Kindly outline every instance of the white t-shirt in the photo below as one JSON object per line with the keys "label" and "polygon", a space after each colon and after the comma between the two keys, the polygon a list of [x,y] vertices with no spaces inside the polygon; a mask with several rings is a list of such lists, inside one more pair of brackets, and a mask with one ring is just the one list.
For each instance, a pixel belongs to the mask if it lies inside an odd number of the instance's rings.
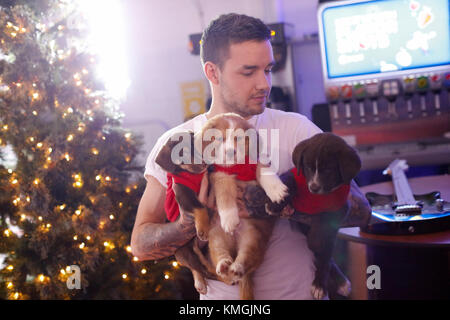
{"label": "white t-shirt", "polygon": [[[283,300],[312,299],[310,290],[314,275],[315,267],[313,263],[313,254],[308,248],[305,235],[296,228],[296,224],[284,219],[277,219],[262,265],[254,272],[254,297],[258,300]],[[321,132],[319,128],[304,116],[296,113],[266,108],[262,114],[254,116],[248,120],[257,130],[266,129],[268,133],[267,148],[271,154],[278,153],[279,162],[276,167],[278,175],[285,172],[293,167],[292,158],[292,153],[296,145],[301,141]],[[156,154],[169,137],[177,130],[192,130],[196,133],[208,119],[202,114],[164,133],[157,141],[148,157],[144,175],[146,179],[150,176],[155,177],[165,188],[167,181],[166,172],[158,165],[154,161]],[[207,295],[200,295],[200,299],[218,300],[239,299],[239,286],[230,286],[216,280],[208,280]],[[279,143],[274,143],[271,138],[271,129],[279,129]]]}

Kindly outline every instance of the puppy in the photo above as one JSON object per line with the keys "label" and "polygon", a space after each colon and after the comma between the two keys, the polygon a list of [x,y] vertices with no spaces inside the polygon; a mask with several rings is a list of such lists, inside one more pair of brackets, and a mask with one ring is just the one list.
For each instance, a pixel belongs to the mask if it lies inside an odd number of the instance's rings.
{"label": "puppy", "polygon": [[[167,179],[168,177],[165,205],[165,210],[169,221],[175,221],[179,215],[180,206],[184,212],[193,214],[198,238],[203,240],[207,240],[207,235],[209,231],[209,213],[206,207],[199,201],[198,196],[200,190],[201,182],[208,166],[199,158],[200,156],[196,151],[194,147],[194,133],[190,131],[178,132],[171,136],[161,148],[156,156],[155,161],[163,169],[167,172]],[[184,246],[180,247],[175,254],[176,259],[183,265],[190,269],[194,278],[194,286],[199,293],[206,294],[206,289],[205,276],[215,279],[215,272],[209,272],[205,265],[203,254],[200,250],[196,237]]]}
{"label": "puppy", "polygon": [[274,218],[259,219],[251,218],[240,219],[238,214],[237,195],[238,188],[245,189],[246,185],[255,185],[259,184],[273,203],[277,203],[283,200],[287,195],[288,190],[276,174],[257,162],[257,148],[258,142],[256,130],[242,117],[233,113],[227,113],[218,115],[208,120],[196,138],[196,143],[201,143],[203,155],[207,157],[206,162],[212,165],[214,171],[210,173],[210,180],[218,214],[211,219],[211,228],[208,235],[209,242],[208,244],[210,259],[220,280],[230,284],[240,283],[240,299],[253,299],[253,290],[252,277],[254,272],[261,263],[273,228]]}
{"label": "puppy", "polygon": [[[299,143],[293,151],[292,158],[295,168],[283,174],[280,179],[289,187],[289,195],[285,200],[278,204],[266,199],[265,207],[267,212],[272,215],[279,215],[283,207],[289,204],[302,215],[309,215],[310,226],[307,235],[308,246],[314,254],[316,270],[311,290],[314,298],[321,299],[327,294],[327,288],[332,288],[342,295],[347,296],[350,292],[350,283],[342,273],[332,259],[332,255],[338,230],[342,222],[348,213],[348,197],[351,181],[358,173],[361,167],[361,161],[356,151],[341,138],[331,133],[321,133]],[[329,284],[330,273],[332,278]]]}

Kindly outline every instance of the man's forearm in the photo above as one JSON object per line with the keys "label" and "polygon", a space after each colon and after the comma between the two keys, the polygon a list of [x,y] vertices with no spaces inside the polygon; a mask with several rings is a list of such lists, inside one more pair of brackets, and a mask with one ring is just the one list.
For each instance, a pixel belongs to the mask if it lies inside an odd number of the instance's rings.
{"label": "man's forearm", "polygon": [[173,255],[177,249],[187,243],[195,234],[195,229],[192,223],[188,225],[181,223],[177,222],[161,224],[151,223],[142,224],[137,231],[136,239],[133,250],[138,257],[142,260],[156,260]]}

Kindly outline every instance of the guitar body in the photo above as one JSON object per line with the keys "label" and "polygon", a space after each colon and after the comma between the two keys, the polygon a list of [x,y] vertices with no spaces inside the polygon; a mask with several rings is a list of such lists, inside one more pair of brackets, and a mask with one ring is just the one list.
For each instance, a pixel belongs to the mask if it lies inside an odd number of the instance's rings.
{"label": "guitar body", "polygon": [[413,194],[404,171],[408,169],[407,160],[395,159],[382,173],[391,175],[395,191],[395,195],[383,195],[372,192],[367,193],[366,197],[372,207],[372,216],[368,225],[360,230],[369,233],[391,235],[404,235],[428,233],[442,231],[450,229],[450,203],[440,198],[440,192],[435,191],[427,194],[419,195]]}
{"label": "guitar body", "polygon": [[372,216],[368,225],[360,230],[367,233],[390,235],[405,235],[429,233],[450,230],[450,203],[442,200],[439,192],[435,191],[430,193],[421,195],[414,195],[414,198],[423,205],[421,213],[416,215],[397,214],[395,211],[396,203],[396,197],[393,195],[382,195],[371,191],[365,195],[372,207]]}

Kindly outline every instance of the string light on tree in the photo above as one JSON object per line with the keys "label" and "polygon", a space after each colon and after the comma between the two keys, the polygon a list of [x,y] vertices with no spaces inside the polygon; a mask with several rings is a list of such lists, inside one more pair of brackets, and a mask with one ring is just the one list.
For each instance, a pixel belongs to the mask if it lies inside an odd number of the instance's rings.
{"label": "string light on tree", "polygon": [[[161,275],[167,270],[167,263],[157,264],[150,269],[133,254],[129,244],[130,222],[136,211],[140,196],[137,185],[144,191],[146,181],[140,176],[138,184],[133,181],[140,169],[127,167],[138,153],[135,135],[121,127],[118,100],[113,99],[98,80],[97,68],[104,58],[88,48],[86,39],[78,36],[88,34],[84,20],[76,11],[79,2],[85,1],[87,10],[96,11],[92,21],[106,32],[98,43],[108,39],[113,46],[105,50],[113,66],[102,70],[110,71],[108,79],[127,79],[122,72],[125,63],[115,55],[121,51],[119,19],[110,15],[123,12],[115,9],[119,0],[77,1],[72,4],[72,0],[55,1],[43,0],[39,1],[20,1],[21,6],[14,7],[16,2],[10,1],[0,11],[0,31],[4,64],[0,71],[0,146],[10,146],[18,155],[14,169],[0,167],[1,197],[6,199],[5,212],[25,235],[20,237],[12,228],[1,227],[0,236],[7,251],[6,266],[3,270],[3,286],[0,290],[0,299],[56,299],[113,298],[118,295],[128,299],[176,298],[179,291],[169,282],[167,287],[160,285]],[[66,280],[75,272],[70,265],[83,267],[82,278],[83,290],[67,290]],[[111,291],[109,274],[115,274],[123,280]],[[113,94],[123,92],[127,85],[119,85]],[[41,257],[44,252],[49,256],[44,265]],[[165,272],[172,281],[177,274]],[[49,11],[44,11],[43,3],[49,3]],[[90,285],[83,286],[85,279]]]}
{"label": "string light on tree", "polygon": [[81,175],[81,173],[76,173],[78,174],[73,174],[72,176],[73,180],[74,178],[73,187],[77,188],[81,188],[83,185],[83,181]]}

